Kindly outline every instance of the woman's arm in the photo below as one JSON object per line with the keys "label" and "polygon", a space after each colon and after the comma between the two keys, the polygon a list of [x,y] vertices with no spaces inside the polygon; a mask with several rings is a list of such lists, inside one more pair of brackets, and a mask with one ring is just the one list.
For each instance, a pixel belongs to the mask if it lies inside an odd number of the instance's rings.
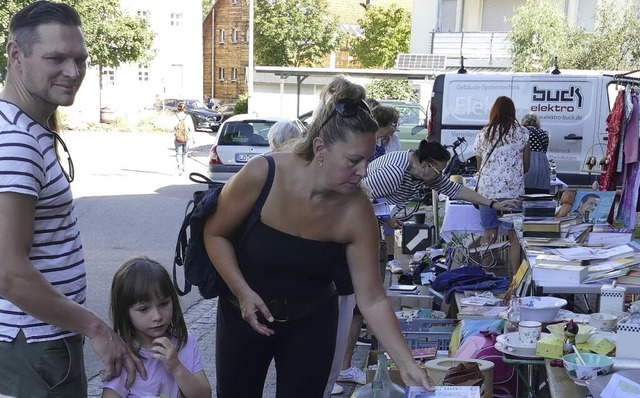
{"label": "woman's arm", "polygon": [[351,205],[347,215],[341,222],[341,227],[348,227],[347,259],[359,308],[367,322],[372,328],[376,337],[384,346],[397,365],[403,380],[408,385],[421,385],[431,390],[432,383],[425,371],[417,365],[401,332],[398,320],[386,296],[378,267],[379,243],[379,227],[371,208],[363,194],[362,200]]}
{"label": "woman's arm", "polygon": [[458,192],[454,199],[459,199],[471,202],[476,204],[490,207],[500,211],[505,211],[514,210],[519,208],[519,201],[514,199],[501,201],[499,202],[485,197],[477,193],[477,192],[466,187],[462,187]]}
{"label": "woman's arm", "polygon": [[239,302],[243,318],[259,333],[268,336],[273,334],[273,330],[258,322],[257,312],[260,311],[269,322],[273,322],[273,317],[263,301],[253,289],[249,286],[240,270],[231,238],[249,215],[267,178],[268,170],[267,160],[261,157],[256,157],[250,161],[225,185],[220,194],[218,201],[217,209],[206,222],[204,228],[204,242],[209,258],[224,281]]}

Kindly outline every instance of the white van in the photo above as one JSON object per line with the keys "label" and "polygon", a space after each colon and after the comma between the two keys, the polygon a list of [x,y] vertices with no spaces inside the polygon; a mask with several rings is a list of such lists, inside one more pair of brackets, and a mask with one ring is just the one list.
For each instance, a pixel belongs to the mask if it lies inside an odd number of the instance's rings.
{"label": "white van", "polygon": [[617,82],[639,82],[631,78],[617,79],[612,75],[589,71],[563,72],[559,74],[537,73],[472,73],[464,74],[448,73],[437,76],[434,83],[430,107],[429,138],[450,145],[459,137],[464,137],[468,144],[463,153],[465,159],[474,158],[473,143],[479,130],[488,123],[489,113],[496,97],[507,96],[514,100],[518,121],[527,113],[536,113],[540,119],[542,128],[549,132],[550,140],[547,156],[556,162],[559,178],[569,184],[590,184],[601,169],[597,165],[590,172],[585,163],[588,156],[594,156],[598,161],[605,155],[607,138],[606,123],[615,94]]}

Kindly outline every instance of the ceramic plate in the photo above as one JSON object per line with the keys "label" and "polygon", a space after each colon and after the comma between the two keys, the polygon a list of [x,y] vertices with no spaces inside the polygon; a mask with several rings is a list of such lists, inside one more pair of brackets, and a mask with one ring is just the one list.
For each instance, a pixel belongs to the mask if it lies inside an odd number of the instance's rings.
{"label": "ceramic plate", "polygon": [[[524,347],[520,342],[518,332],[511,332],[513,333],[508,333],[497,336],[496,341],[495,348],[502,353],[522,358],[527,358],[531,359],[535,358],[539,358],[536,354],[536,347]],[[549,333],[542,333],[540,338],[542,339],[550,335]]]}

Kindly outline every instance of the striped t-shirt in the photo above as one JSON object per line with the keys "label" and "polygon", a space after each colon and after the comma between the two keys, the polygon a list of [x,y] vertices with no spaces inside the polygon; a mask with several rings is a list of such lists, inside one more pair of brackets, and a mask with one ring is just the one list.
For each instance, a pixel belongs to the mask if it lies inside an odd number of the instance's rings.
{"label": "striped t-shirt", "polygon": [[386,154],[376,159],[369,164],[367,171],[368,175],[363,181],[366,186],[371,190],[371,194],[373,199],[385,198],[388,203],[396,206],[401,209],[424,188],[432,189],[451,198],[455,198],[462,185],[451,181],[446,176],[440,176],[434,181],[427,183],[422,180],[416,179],[411,176],[409,168],[411,157],[414,151],[395,151]]}
{"label": "striped t-shirt", "polygon": [[[0,101],[0,192],[10,192],[36,197],[35,219],[33,243],[29,255],[31,262],[57,290],[70,299],[80,304],[84,304],[86,299],[86,277],[84,259],[70,186],[62,171],[55,152],[53,134],[14,105],[5,101]],[[0,296],[0,341],[10,342],[14,339],[21,329],[29,342],[54,340],[74,335],[73,333],[48,324],[25,313],[6,299]]]}

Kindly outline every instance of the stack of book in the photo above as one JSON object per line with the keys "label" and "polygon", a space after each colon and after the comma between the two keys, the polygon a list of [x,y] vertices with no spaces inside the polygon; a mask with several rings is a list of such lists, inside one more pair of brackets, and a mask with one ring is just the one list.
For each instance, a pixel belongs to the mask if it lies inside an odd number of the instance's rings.
{"label": "stack of book", "polygon": [[532,266],[532,279],[539,282],[556,282],[560,281],[571,284],[577,284],[581,283],[588,278],[589,274],[587,266],[588,262],[584,260],[577,260],[567,259],[559,255],[553,254],[541,254],[536,257],[535,265]]}
{"label": "stack of book", "polygon": [[554,217],[556,209],[554,200],[552,200],[553,196],[551,196],[551,199],[537,200],[529,200],[523,199],[523,215],[525,219],[529,218],[548,217]]}
{"label": "stack of book", "polygon": [[558,238],[563,238],[568,234],[570,226],[576,224],[576,218],[572,216],[557,218],[553,217],[531,218],[524,218],[522,229],[523,233],[523,237]]}
{"label": "stack of book", "polygon": [[[627,275],[631,270],[640,269],[640,254],[629,245],[622,245],[607,249],[602,249],[579,247],[568,249],[555,249],[553,254],[541,254],[536,257],[536,261],[532,268],[532,276],[535,281],[542,282],[561,282],[570,284],[589,283],[609,279],[618,278],[619,283],[625,283],[619,279]],[[636,281],[630,278],[631,283]]]}

